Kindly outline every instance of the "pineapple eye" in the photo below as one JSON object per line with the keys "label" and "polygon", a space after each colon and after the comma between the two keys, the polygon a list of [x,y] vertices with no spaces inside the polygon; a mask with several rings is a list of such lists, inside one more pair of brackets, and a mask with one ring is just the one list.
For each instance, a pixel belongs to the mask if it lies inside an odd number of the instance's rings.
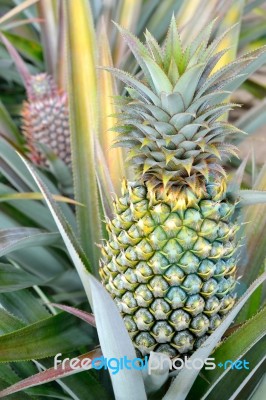
{"label": "pineapple eye", "polygon": [[141,218],[137,223],[138,226],[143,230],[145,226],[143,221]]}
{"label": "pineapple eye", "polygon": [[173,230],[171,229],[175,229],[176,225],[174,221],[168,220],[170,221],[166,221],[165,224],[166,225],[168,229]]}
{"label": "pineapple eye", "polygon": [[158,214],[159,214],[163,211],[162,210],[161,204],[158,205],[154,207],[154,212]]}

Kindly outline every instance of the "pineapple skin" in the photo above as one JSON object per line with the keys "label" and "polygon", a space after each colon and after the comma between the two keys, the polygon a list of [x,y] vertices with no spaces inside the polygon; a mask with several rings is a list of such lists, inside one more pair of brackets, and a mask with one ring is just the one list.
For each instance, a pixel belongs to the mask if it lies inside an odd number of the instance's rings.
{"label": "pineapple skin", "polygon": [[69,123],[69,117],[67,101],[67,95],[58,89],[52,77],[46,74],[39,74],[35,76],[31,76],[27,83],[27,101],[24,102],[21,113],[22,117],[22,130],[26,139],[30,158],[35,164],[40,165],[47,166],[47,161],[45,156],[40,150],[39,145],[42,144],[46,146],[50,149],[62,160],[69,166],[71,165],[71,149]]}
{"label": "pineapple skin", "polygon": [[171,357],[182,356],[193,353],[220,324],[222,319],[233,308],[235,296],[232,292],[235,286],[236,259],[234,255],[237,248],[235,234],[238,228],[231,220],[236,205],[226,199],[225,190],[221,190],[221,181],[206,184],[206,195],[195,198],[189,205],[176,201],[162,190],[159,196],[145,184],[130,183],[125,180],[121,197],[114,201],[115,217],[106,223],[110,238],[102,247],[102,259],[100,265],[100,275],[104,285],[118,306],[134,345],[143,356],[153,351],[163,352]]}

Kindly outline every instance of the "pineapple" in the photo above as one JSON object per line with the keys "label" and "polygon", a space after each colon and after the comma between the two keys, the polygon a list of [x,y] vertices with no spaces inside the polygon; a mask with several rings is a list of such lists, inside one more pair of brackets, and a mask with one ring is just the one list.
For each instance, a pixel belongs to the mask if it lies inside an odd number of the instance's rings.
{"label": "pineapple", "polygon": [[58,89],[52,77],[45,73],[33,76],[29,75],[26,83],[27,95],[28,99],[24,102],[22,110],[22,129],[26,139],[31,159],[35,164],[44,165],[48,164],[46,158],[40,150],[39,144],[46,145],[60,158],[69,166],[71,162],[70,135],[69,126],[69,119],[67,105],[67,95]]}
{"label": "pineapple", "polygon": [[128,95],[118,99],[121,112],[117,115],[120,123],[114,129],[119,134],[116,144],[128,148],[128,160],[135,169],[135,182],[129,182],[125,180],[122,185],[122,196],[114,200],[114,219],[106,221],[110,240],[103,244],[100,265],[100,274],[103,284],[116,302],[135,347],[143,356],[153,351],[162,352],[172,357],[188,355],[195,351],[218,326],[235,303],[234,289],[236,284],[236,233],[238,226],[233,221],[236,200],[227,195],[227,177],[220,161],[236,152],[235,147],[224,142],[225,136],[235,133],[237,129],[220,117],[233,106],[226,101],[229,92],[222,89],[227,83],[237,78],[241,67],[241,59],[214,73],[212,71],[225,52],[215,52],[221,38],[217,38],[209,44],[212,24],[205,28],[187,48],[182,47],[175,20],[172,19],[165,43],[161,48],[150,33],[146,32],[146,46],[120,27],[122,33],[134,54],[143,73],[144,78],[133,77],[122,71],[109,68],[112,73],[127,84]]}

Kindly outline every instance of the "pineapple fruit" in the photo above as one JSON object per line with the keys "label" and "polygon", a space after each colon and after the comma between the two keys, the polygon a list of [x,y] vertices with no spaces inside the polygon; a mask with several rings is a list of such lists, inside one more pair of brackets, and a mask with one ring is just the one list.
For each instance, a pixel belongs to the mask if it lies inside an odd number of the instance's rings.
{"label": "pineapple fruit", "polygon": [[121,32],[134,54],[143,73],[144,78],[134,77],[120,70],[109,68],[115,76],[126,83],[128,95],[117,99],[121,110],[118,115],[119,125],[113,129],[119,133],[116,145],[128,148],[128,159],[135,170],[136,180],[132,182],[124,181],[122,187],[122,196],[114,200],[114,219],[106,221],[109,239],[102,247],[102,258],[100,262],[100,275],[103,283],[119,308],[135,347],[143,356],[152,351],[164,352],[171,357],[188,355],[195,351],[219,325],[222,319],[234,305],[235,299],[233,292],[236,282],[236,233],[238,226],[233,221],[236,200],[227,195],[227,177],[220,161],[237,150],[231,145],[224,142],[226,136],[238,130],[220,117],[233,107],[226,101],[229,92],[222,89],[227,83],[237,78],[241,67],[241,59],[212,74],[212,71],[225,52],[215,52],[221,38],[216,38],[209,45],[212,25],[207,26],[187,48],[182,47],[175,20],[173,18],[164,44],[161,48],[149,32],[146,32],[146,46],[128,32],[120,28]]}
{"label": "pineapple fruit", "polygon": [[58,89],[52,77],[45,73],[33,76],[29,75],[26,81],[27,101],[24,102],[22,110],[22,130],[26,139],[30,157],[33,162],[40,165],[47,165],[47,161],[45,156],[40,149],[40,144],[47,146],[62,160],[69,166],[71,163],[70,133],[69,128],[69,118],[67,104],[67,98],[66,93]]}

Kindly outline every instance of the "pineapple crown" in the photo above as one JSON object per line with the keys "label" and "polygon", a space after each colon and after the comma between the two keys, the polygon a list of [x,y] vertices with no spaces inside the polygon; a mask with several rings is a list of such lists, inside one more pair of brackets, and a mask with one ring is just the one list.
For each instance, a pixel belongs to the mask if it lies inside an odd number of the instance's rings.
{"label": "pineapple crown", "polygon": [[115,68],[106,68],[127,85],[128,96],[117,97],[120,111],[117,115],[119,123],[113,130],[119,134],[114,145],[128,148],[128,160],[134,166],[138,179],[149,184],[151,188],[173,189],[178,193],[183,190],[203,191],[206,183],[214,179],[224,181],[225,173],[220,161],[231,154],[236,155],[236,147],[223,141],[227,135],[239,132],[237,128],[219,118],[236,105],[225,101],[230,93],[230,83],[239,78],[242,68],[252,59],[244,56],[213,73],[214,68],[228,49],[217,52],[217,47],[229,30],[209,44],[213,22],[208,25],[187,47],[183,48],[174,17],[171,22],[165,42],[161,48],[149,31],[145,32],[146,44],[142,43],[129,32],[119,26],[119,29],[135,57],[143,74],[142,79]]}
{"label": "pineapple crown", "polygon": [[42,74],[32,75],[28,75],[26,81],[26,87],[28,100],[31,102],[36,101],[41,101],[47,98],[55,96],[58,94],[58,90],[55,83],[53,78],[49,75],[45,73],[40,73]]}

